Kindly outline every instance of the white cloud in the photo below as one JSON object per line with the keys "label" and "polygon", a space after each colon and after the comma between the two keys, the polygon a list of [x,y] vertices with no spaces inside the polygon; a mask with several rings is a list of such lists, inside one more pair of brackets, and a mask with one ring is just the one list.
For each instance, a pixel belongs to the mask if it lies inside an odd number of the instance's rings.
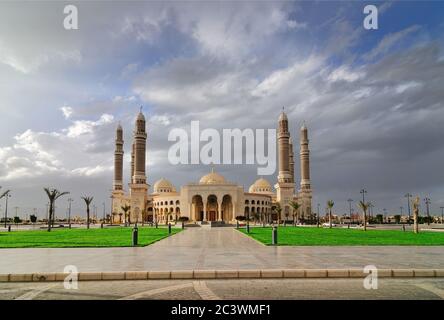
{"label": "white cloud", "polygon": [[65,118],[65,119],[69,119],[73,113],[73,109],[71,107],[67,106],[62,106],[60,109],[62,112]]}

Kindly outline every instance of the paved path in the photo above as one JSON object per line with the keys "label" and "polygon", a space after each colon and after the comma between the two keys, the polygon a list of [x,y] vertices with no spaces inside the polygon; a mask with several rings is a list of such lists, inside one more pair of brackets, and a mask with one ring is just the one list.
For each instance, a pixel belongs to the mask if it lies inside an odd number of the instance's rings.
{"label": "paved path", "polygon": [[415,299],[444,299],[444,279],[378,279],[378,288],[369,290],[364,288],[362,279],[289,279],[235,280],[228,279],[224,280],[207,280],[203,281],[187,280],[108,281],[94,281],[80,282],[77,289],[66,290],[60,282],[51,284],[45,283],[0,283],[0,300],[37,300],[77,300],[81,299],[96,300],[106,299],[111,300],[119,299],[126,300],[158,299],[175,300],[196,300],[281,299]]}
{"label": "paved path", "polygon": [[286,268],[359,268],[372,264],[380,268],[444,268],[444,247],[416,246],[366,246],[315,247],[311,246],[299,247],[270,247],[264,246],[231,228],[190,228],[185,231],[146,247],[130,248],[66,248],[0,249],[0,273],[63,272],[65,265],[75,265],[79,272],[94,271],[182,270],[201,269],[257,269]]}

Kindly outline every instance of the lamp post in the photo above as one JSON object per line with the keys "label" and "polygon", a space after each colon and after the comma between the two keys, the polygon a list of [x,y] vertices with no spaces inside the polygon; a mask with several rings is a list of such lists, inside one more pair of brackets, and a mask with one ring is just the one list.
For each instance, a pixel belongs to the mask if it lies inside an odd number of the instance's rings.
{"label": "lamp post", "polygon": [[71,198],[67,198],[69,199],[67,200],[69,204],[68,213],[68,226],[70,230],[71,228],[71,205],[72,201],[75,201]]}
{"label": "lamp post", "polygon": [[12,197],[11,196],[9,193],[9,191],[5,196],[5,203],[6,201],[5,208],[5,228],[7,228],[7,222],[8,206],[8,198]]}
{"label": "lamp post", "polygon": [[320,213],[320,205],[318,202],[317,207],[317,227],[319,227],[320,223],[320,215],[319,217]]}
{"label": "lamp post", "polygon": [[104,201],[103,203],[103,223],[105,223],[105,219],[106,217],[105,216],[106,206]]}
{"label": "lamp post", "polygon": [[441,211],[441,224],[443,224],[444,222],[444,207],[440,207]]}
{"label": "lamp post", "polygon": [[403,210],[403,206],[400,206],[400,214],[402,220]]}
{"label": "lamp post", "polygon": [[360,192],[362,195],[362,200],[364,204],[365,202],[365,195],[367,192],[367,190],[363,189],[361,189]]}
{"label": "lamp post", "polygon": [[429,206],[431,202],[430,203],[430,198],[426,197],[424,200],[424,201],[426,205],[427,219],[427,221],[428,219],[427,224],[430,225],[430,217]]}
{"label": "lamp post", "polygon": [[385,208],[383,208],[384,219],[387,220],[386,213],[387,215],[387,209]]}
{"label": "lamp post", "polygon": [[348,198],[350,199],[347,200],[349,204],[349,226],[350,226],[352,214],[352,205],[353,199]]}
{"label": "lamp post", "polygon": [[408,207],[407,205],[408,211],[408,221],[409,225],[411,224],[410,219],[411,221],[411,216],[410,201],[410,197],[412,197],[412,194],[408,193],[406,194],[405,195],[406,199],[407,198]]}

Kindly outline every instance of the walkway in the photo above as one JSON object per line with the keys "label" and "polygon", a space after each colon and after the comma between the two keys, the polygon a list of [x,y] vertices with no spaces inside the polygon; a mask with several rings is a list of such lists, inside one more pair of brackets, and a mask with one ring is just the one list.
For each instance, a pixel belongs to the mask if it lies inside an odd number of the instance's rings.
{"label": "walkway", "polygon": [[231,228],[190,228],[178,234],[160,241],[148,247],[128,248],[66,248],[0,249],[0,274],[12,273],[63,272],[65,265],[75,265],[79,272],[96,271],[179,270],[204,269],[263,269],[286,268],[359,268],[372,264],[380,268],[442,268],[444,264],[444,247],[385,246],[381,247],[346,246],[338,247],[266,247]]}

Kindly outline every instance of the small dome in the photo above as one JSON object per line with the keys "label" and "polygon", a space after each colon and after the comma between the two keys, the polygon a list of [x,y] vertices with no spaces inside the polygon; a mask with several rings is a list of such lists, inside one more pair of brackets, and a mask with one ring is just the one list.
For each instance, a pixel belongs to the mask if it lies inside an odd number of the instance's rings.
{"label": "small dome", "polygon": [[155,193],[172,192],[176,191],[175,190],[174,186],[171,183],[171,182],[163,178],[162,178],[156,182],[153,187]]}
{"label": "small dome", "polygon": [[250,186],[249,191],[251,193],[270,193],[272,192],[272,188],[270,183],[265,179],[263,178],[261,178],[257,180]]}
{"label": "small dome", "polygon": [[139,120],[144,121],[145,121],[145,118],[142,112],[139,112],[138,116],[137,117],[138,122]]}
{"label": "small dome", "polygon": [[222,184],[226,183],[226,182],[225,178],[221,175],[215,172],[214,173],[214,169],[212,169],[212,172],[202,177],[199,182],[201,184]]}
{"label": "small dome", "polygon": [[288,119],[286,114],[283,110],[279,117],[279,121],[288,121]]}

